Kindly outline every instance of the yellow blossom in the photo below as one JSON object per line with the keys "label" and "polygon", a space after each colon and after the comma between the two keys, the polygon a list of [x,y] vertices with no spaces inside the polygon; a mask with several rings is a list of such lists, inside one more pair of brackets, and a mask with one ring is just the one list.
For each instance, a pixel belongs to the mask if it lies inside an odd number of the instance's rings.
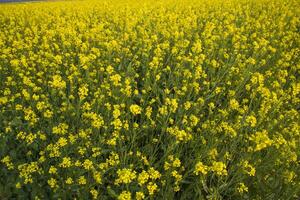
{"label": "yellow blossom", "polygon": [[131,105],[130,108],[130,112],[134,115],[142,114],[141,113],[142,110],[141,107],[135,104],[133,105]]}
{"label": "yellow blossom", "polygon": [[237,189],[239,193],[241,193],[248,192],[248,188],[244,183],[240,183],[239,182],[238,187]]}
{"label": "yellow blossom", "polygon": [[128,191],[122,191],[122,193],[118,196],[118,200],[131,200],[131,193]]}
{"label": "yellow blossom", "polygon": [[154,195],[155,192],[158,191],[158,186],[155,184],[157,183],[149,182],[147,186],[147,187],[149,194],[150,195]]}
{"label": "yellow blossom", "polygon": [[68,177],[65,182],[65,183],[69,185],[73,183],[73,179],[70,177]]}
{"label": "yellow blossom", "polygon": [[226,165],[222,162],[213,161],[211,168],[210,166],[210,170],[211,170],[216,173],[216,174],[221,176],[222,175],[226,176],[227,175],[228,175],[226,168]]}
{"label": "yellow blossom", "polygon": [[60,75],[55,75],[52,77],[52,81],[49,81],[50,86],[54,88],[61,89],[65,89],[66,87],[66,83],[62,78]]}
{"label": "yellow blossom", "polygon": [[52,178],[51,178],[47,181],[49,185],[51,188],[57,188],[58,187],[56,179]]}
{"label": "yellow blossom", "polygon": [[202,162],[198,162],[195,166],[194,174],[195,173],[197,175],[201,174],[206,175],[208,171],[208,167],[203,164]]}
{"label": "yellow blossom", "polygon": [[115,180],[115,184],[119,184],[121,183],[128,184],[132,182],[136,177],[136,172],[131,169],[123,168],[125,169],[119,169],[117,172],[118,178]]}
{"label": "yellow blossom", "polygon": [[145,196],[143,192],[136,192],[136,200],[142,200],[146,197]]}
{"label": "yellow blossom", "polygon": [[78,184],[83,185],[85,185],[87,182],[85,177],[84,176],[80,176],[78,179]]}

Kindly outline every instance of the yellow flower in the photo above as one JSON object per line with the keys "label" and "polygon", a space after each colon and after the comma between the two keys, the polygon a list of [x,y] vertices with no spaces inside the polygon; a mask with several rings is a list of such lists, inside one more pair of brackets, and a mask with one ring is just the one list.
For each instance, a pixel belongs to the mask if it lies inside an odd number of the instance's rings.
{"label": "yellow flower", "polygon": [[130,108],[130,112],[134,115],[142,114],[141,113],[142,110],[141,107],[135,104],[133,105],[131,105]]}
{"label": "yellow flower", "polygon": [[188,101],[184,103],[184,108],[185,110],[189,110],[190,109],[192,104],[190,104],[192,103]]}
{"label": "yellow flower", "polygon": [[188,132],[184,130],[180,130],[179,128],[175,126],[176,127],[169,127],[167,128],[167,132],[171,135],[175,136],[175,137],[178,143],[179,142],[184,142],[188,141],[192,139],[192,135],[188,133]]}
{"label": "yellow flower", "polygon": [[120,112],[119,106],[116,106],[115,104],[113,112],[113,116],[116,120],[121,114],[121,110]]}
{"label": "yellow flower", "polygon": [[146,111],[145,115],[146,115],[148,119],[151,119],[152,107],[148,106],[146,109]]}
{"label": "yellow flower", "polygon": [[93,175],[93,177],[96,183],[101,184],[102,182],[102,178],[101,173],[98,172],[94,172]]}
{"label": "yellow flower", "polygon": [[119,155],[114,152],[112,152],[108,159],[105,161],[111,166],[112,166],[116,165],[120,163]]}
{"label": "yellow flower", "polygon": [[243,161],[242,164],[244,170],[247,174],[251,176],[255,176],[256,171],[254,167],[247,161]]}
{"label": "yellow flower", "polygon": [[128,191],[122,191],[122,193],[118,196],[118,200],[131,200],[131,193]]}
{"label": "yellow flower", "polygon": [[248,192],[248,187],[243,183],[239,183],[237,189],[238,192],[241,193]]}
{"label": "yellow flower", "polygon": [[17,189],[20,189],[22,186],[20,182],[17,182],[15,186]]}
{"label": "yellow flower", "polygon": [[110,75],[113,71],[114,73],[114,68],[110,65],[109,64],[106,68],[106,70]]}
{"label": "yellow flower", "polygon": [[160,172],[156,170],[152,167],[148,170],[148,172],[150,179],[155,180],[160,178],[161,176]]}
{"label": "yellow flower", "polygon": [[68,125],[64,123],[60,123],[59,125],[52,128],[52,132],[55,134],[65,135],[67,132],[69,127]]}
{"label": "yellow flower", "polygon": [[195,115],[191,115],[190,118],[191,123],[190,121],[191,126],[193,126],[193,127],[197,125],[199,121],[199,117],[198,119]]}
{"label": "yellow flower", "polygon": [[283,175],[284,181],[286,184],[294,182],[294,180],[297,176],[295,172],[293,171],[285,170],[287,171],[284,171]]}
{"label": "yellow flower", "polygon": [[166,105],[168,105],[171,112],[175,113],[178,107],[178,103],[176,99],[172,99],[166,98],[165,102],[166,100]]}
{"label": "yellow flower", "polygon": [[138,179],[136,180],[138,180],[138,184],[141,185],[145,184],[148,180],[149,178],[149,174],[145,171],[144,170],[138,175]]}
{"label": "yellow flower", "polygon": [[53,116],[53,112],[48,109],[44,112],[43,116],[46,118],[51,118]]}
{"label": "yellow flower", "polygon": [[88,93],[89,90],[87,85],[86,84],[82,86],[78,89],[78,93],[80,100],[86,99],[85,98],[87,97]]}
{"label": "yellow flower", "polygon": [[60,139],[59,137],[59,141],[58,139],[57,144],[61,147],[62,147],[68,144],[68,142],[66,138],[61,137]]}
{"label": "yellow flower", "polygon": [[9,156],[5,156],[1,161],[3,163],[8,167],[6,168],[10,170],[14,169],[14,166],[12,162],[11,161],[10,157]]}
{"label": "yellow flower", "polygon": [[73,179],[70,177],[68,177],[65,182],[65,183],[69,185],[73,183]]}
{"label": "yellow flower", "polygon": [[115,185],[116,183],[117,185],[121,183],[128,184],[132,182],[136,177],[136,172],[131,169],[123,168],[125,169],[118,169],[117,173],[118,177],[115,181]]}
{"label": "yellow flower", "polygon": [[142,200],[146,197],[145,196],[143,192],[136,192],[136,200]]}
{"label": "yellow flower", "polygon": [[37,123],[38,122],[38,118],[34,111],[32,110],[30,109],[32,108],[27,108],[25,109],[24,110],[24,119],[30,123],[30,125],[33,125]]}
{"label": "yellow flower", "polygon": [[98,191],[94,189],[91,189],[90,192],[92,196],[93,199],[97,199],[98,195]]}
{"label": "yellow flower", "polygon": [[260,132],[257,132],[249,137],[249,140],[254,142],[256,145],[254,149],[254,151],[259,151],[267,147],[272,145],[273,141],[268,137],[268,134],[266,130],[264,130]]}
{"label": "yellow flower", "polygon": [[83,185],[87,184],[86,183],[86,180],[84,176],[80,176],[78,180],[78,184]]}
{"label": "yellow flower", "polygon": [[175,179],[175,183],[177,186],[182,179],[182,175],[177,172],[179,171],[173,170],[171,173],[171,174]]}
{"label": "yellow flower", "polygon": [[210,170],[211,170],[216,173],[216,174],[221,176],[222,175],[226,176],[227,174],[226,165],[222,162],[213,161],[211,168],[210,166]]}
{"label": "yellow flower", "polygon": [[208,104],[208,105],[211,111],[212,110],[215,108],[215,104],[212,102]]}
{"label": "yellow flower", "polygon": [[181,165],[181,161],[177,158],[175,158],[172,165],[174,166],[172,167],[180,167]]}
{"label": "yellow flower", "polygon": [[29,162],[31,163],[27,163],[19,165],[18,164],[19,176],[19,177],[24,179],[24,184],[31,183],[33,183],[33,179],[32,175],[36,172],[40,172],[40,169],[37,162]]}
{"label": "yellow flower", "polygon": [[50,174],[57,174],[57,168],[53,167],[55,166],[50,166],[49,171]]}
{"label": "yellow flower", "polygon": [[69,157],[64,157],[62,161],[59,165],[60,167],[64,168],[68,168],[72,166],[71,158]]}
{"label": "yellow flower", "polygon": [[47,181],[49,185],[51,188],[57,188],[58,187],[56,179],[52,178],[51,178]]}
{"label": "yellow flower", "polygon": [[163,105],[165,106],[163,106],[158,109],[160,114],[162,115],[166,115],[168,113],[168,109],[167,106]]}
{"label": "yellow flower", "polygon": [[52,77],[52,81],[49,81],[50,86],[54,88],[61,89],[65,89],[66,87],[66,83],[63,79],[62,81],[62,77],[59,75],[55,75]]}
{"label": "yellow flower", "polygon": [[208,171],[208,167],[203,164],[203,163],[199,161],[195,166],[194,174],[195,173],[197,175],[201,174],[200,173],[204,175],[206,175]]}
{"label": "yellow flower", "polygon": [[248,116],[246,119],[246,122],[249,126],[254,127],[255,127],[257,122],[255,116],[251,115],[252,116]]}
{"label": "yellow flower", "polygon": [[237,110],[239,108],[239,104],[237,100],[235,99],[231,99],[229,103],[230,108],[234,110]]}
{"label": "yellow flower", "polygon": [[155,184],[157,183],[149,182],[147,186],[147,187],[149,194],[150,195],[154,195],[155,192],[158,191],[158,186]]}
{"label": "yellow flower", "polygon": [[94,169],[93,164],[93,162],[88,159],[86,159],[82,164],[83,168],[87,170],[89,170]]}
{"label": "yellow flower", "polygon": [[216,148],[214,148],[210,150],[208,154],[209,155],[211,159],[216,159],[216,157],[218,154],[218,152]]}
{"label": "yellow flower", "polygon": [[121,84],[120,85],[121,77],[119,74],[114,74],[116,75],[112,75],[110,78],[110,79],[112,82],[114,86],[120,86]]}

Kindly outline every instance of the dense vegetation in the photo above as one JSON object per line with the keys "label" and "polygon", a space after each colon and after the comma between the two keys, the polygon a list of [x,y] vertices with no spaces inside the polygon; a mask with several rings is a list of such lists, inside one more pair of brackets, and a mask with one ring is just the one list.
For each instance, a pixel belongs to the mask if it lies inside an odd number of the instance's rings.
{"label": "dense vegetation", "polygon": [[227,199],[287,200],[300,198],[299,98],[300,88],[299,76],[300,62],[300,2],[296,0],[211,0],[207,1],[179,0],[154,1],[142,0],[106,1],[86,1],[48,2],[0,5],[0,199],[117,199],[121,200],[138,199],[210,199],[214,200]]}

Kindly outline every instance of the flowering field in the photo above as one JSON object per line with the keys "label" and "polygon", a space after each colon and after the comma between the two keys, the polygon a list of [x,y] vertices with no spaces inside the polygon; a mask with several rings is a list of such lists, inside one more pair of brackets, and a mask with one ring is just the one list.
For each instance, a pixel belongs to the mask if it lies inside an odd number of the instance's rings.
{"label": "flowering field", "polygon": [[181,199],[218,200],[225,199],[287,200],[300,198],[300,135],[299,120],[300,100],[300,0],[164,0],[124,0],[78,1],[0,4],[0,199],[112,199],[125,200],[160,199],[164,200]]}

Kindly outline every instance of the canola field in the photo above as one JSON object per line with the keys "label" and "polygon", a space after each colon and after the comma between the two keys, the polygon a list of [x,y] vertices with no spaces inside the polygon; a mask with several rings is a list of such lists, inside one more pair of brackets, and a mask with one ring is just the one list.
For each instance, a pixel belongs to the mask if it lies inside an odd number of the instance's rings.
{"label": "canola field", "polygon": [[0,4],[0,199],[43,199],[155,200],[227,200],[231,199],[270,200],[296,200],[300,198],[300,94],[300,0],[123,0],[84,1],[64,1]]}

